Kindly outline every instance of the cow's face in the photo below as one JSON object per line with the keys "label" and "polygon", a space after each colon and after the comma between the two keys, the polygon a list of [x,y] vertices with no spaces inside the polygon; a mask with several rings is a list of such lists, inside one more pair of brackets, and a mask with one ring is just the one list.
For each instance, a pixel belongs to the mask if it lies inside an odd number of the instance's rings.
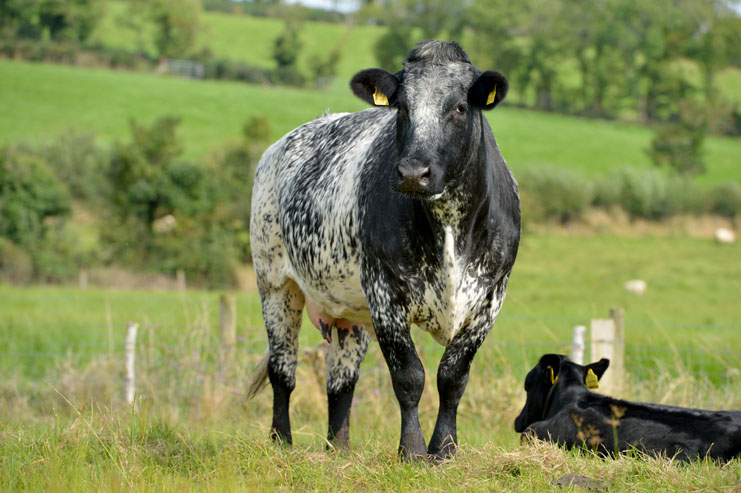
{"label": "cow's face", "polygon": [[592,379],[600,380],[609,365],[609,360],[604,358],[597,362],[584,366],[572,362],[565,355],[547,354],[542,356],[539,362],[527,375],[525,381],[525,390],[527,394],[527,400],[520,414],[515,421],[515,431],[522,433],[532,424],[545,418],[553,397],[552,391],[557,384],[560,390],[565,390],[573,386],[580,388],[593,387]]}
{"label": "cow's face", "polygon": [[352,78],[351,87],[357,96],[375,106],[384,106],[397,114],[397,139],[398,160],[395,164],[395,186],[398,191],[416,198],[434,198],[442,193],[448,185],[461,178],[476,156],[481,144],[482,118],[481,111],[495,108],[507,94],[508,83],[500,73],[492,71],[482,72],[472,65],[460,47],[451,43],[429,42],[421,45],[411,53],[404,65],[404,70],[394,75],[379,69],[370,69],[359,72]]}

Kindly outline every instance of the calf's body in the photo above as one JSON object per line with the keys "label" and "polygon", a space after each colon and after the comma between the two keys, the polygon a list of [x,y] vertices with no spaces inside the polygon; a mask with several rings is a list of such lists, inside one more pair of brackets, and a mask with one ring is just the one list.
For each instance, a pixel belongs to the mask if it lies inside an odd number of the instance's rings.
{"label": "calf's body", "polygon": [[[607,368],[609,361],[604,359],[584,367],[572,362],[562,355],[543,355],[537,366],[528,373],[525,386],[528,396],[525,406],[515,422],[515,430],[523,433],[523,437],[532,436],[561,444],[570,448],[584,446],[605,454],[629,451],[635,449],[653,455],[663,455],[685,461],[707,457],[718,460],[725,461],[741,455],[741,411],[711,411],[620,400],[592,392],[587,387],[587,383],[595,382]],[[589,377],[590,369],[594,377]]]}
{"label": "calf's body", "polygon": [[[328,115],[295,129],[266,151],[256,171],[251,221],[251,244],[269,342],[267,372],[274,394],[273,436],[290,443],[289,396],[295,385],[297,339],[303,307],[330,343],[327,359],[329,439],[340,446],[348,443],[350,405],[359,370],[371,337],[376,336],[388,366],[401,412],[400,453],[407,458],[453,455],[456,442],[456,415],[473,356],[499,314],[519,243],[520,221],[517,186],[503,159],[482,110],[494,107],[506,95],[507,82],[499,73],[478,71],[455,43],[429,42],[420,44],[406,60],[403,71],[393,75],[375,68],[358,73],[351,84],[357,95],[378,107],[356,113]],[[417,407],[424,384],[424,371],[409,334],[412,323],[430,332],[436,340],[447,347],[438,370],[440,410],[428,451],[419,423]]]}

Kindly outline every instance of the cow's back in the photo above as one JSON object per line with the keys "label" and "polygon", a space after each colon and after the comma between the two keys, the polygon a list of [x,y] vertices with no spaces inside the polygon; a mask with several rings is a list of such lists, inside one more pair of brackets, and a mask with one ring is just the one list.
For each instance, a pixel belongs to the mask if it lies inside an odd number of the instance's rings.
{"label": "cow's back", "polygon": [[360,248],[358,229],[358,184],[361,172],[369,167],[378,166],[373,147],[382,128],[392,123],[391,112],[372,109],[356,113],[327,115],[295,129],[268,149],[258,165],[254,181],[251,221],[251,245],[258,282],[265,282],[278,286],[288,278],[296,282],[307,297],[307,304],[315,306],[335,317],[347,317],[366,323],[370,321],[359,278]]}

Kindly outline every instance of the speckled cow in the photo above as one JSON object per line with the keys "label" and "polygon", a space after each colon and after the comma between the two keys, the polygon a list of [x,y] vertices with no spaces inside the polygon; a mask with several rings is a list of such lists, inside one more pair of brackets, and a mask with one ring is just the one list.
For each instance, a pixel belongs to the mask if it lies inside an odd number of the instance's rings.
{"label": "speckled cow", "polygon": [[[327,115],[293,130],[266,150],[255,174],[251,222],[251,245],[270,347],[254,379],[251,395],[268,376],[274,392],[272,437],[290,444],[289,397],[295,385],[297,341],[303,307],[330,344],[327,356],[327,383],[330,441],[339,446],[349,445],[349,415],[355,385],[371,336],[377,339],[389,369],[401,412],[400,454],[406,459],[445,458],[455,454],[457,408],[465,388],[472,359],[491,328],[501,308],[520,239],[519,191],[481,111],[496,107],[507,94],[508,82],[499,72],[478,70],[457,43],[430,41],[419,44],[404,61],[404,69],[394,75],[379,69],[362,70],[353,77],[350,87],[358,97],[377,107],[356,113]],[[424,385],[424,371],[409,333],[412,323],[427,331],[446,348],[438,369],[439,413],[428,450],[418,419],[418,404]]]}

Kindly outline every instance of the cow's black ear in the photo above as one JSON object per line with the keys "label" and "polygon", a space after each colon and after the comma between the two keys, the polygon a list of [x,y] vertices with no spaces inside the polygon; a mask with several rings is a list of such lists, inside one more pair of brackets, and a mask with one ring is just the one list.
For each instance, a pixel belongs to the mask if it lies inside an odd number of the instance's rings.
{"label": "cow's black ear", "polygon": [[542,356],[538,365],[540,369],[541,375],[545,380],[551,384],[555,384],[558,379],[561,367],[561,356],[556,354],[547,354]]}
{"label": "cow's black ear", "polygon": [[479,76],[469,90],[468,95],[469,104],[485,110],[490,110],[496,106],[506,97],[508,90],[508,81],[501,73],[494,71],[486,71]]}
{"label": "cow's black ear", "polygon": [[354,94],[361,99],[374,106],[388,106],[394,102],[400,83],[399,79],[395,76],[381,69],[366,69],[355,74],[351,80],[350,85]]}
{"label": "cow's black ear", "polygon": [[595,375],[596,375],[597,379],[601,379],[605,372],[609,366],[609,359],[603,358],[599,361],[594,363],[589,364],[584,368],[585,378],[589,370],[592,370]]}

